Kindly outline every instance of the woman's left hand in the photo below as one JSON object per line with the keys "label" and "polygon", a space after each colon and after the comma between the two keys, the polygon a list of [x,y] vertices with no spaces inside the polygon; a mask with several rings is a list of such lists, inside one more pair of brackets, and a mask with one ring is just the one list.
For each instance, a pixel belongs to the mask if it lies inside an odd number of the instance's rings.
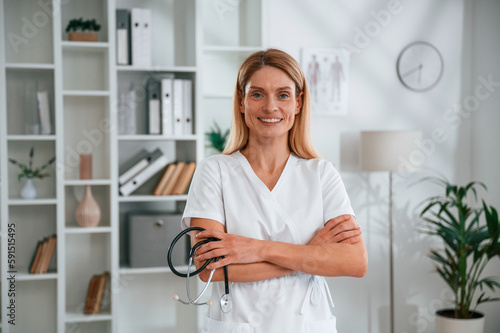
{"label": "woman's left hand", "polygon": [[211,237],[219,239],[219,241],[212,241],[200,247],[196,253],[195,260],[200,261],[204,261],[213,258],[220,257],[224,257],[215,262],[210,263],[206,268],[210,270],[219,268],[231,264],[242,264],[262,262],[259,249],[259,240],[230,234],[220,231],[211,229],[207,229],[197,234],[195,238],[202,240]]}

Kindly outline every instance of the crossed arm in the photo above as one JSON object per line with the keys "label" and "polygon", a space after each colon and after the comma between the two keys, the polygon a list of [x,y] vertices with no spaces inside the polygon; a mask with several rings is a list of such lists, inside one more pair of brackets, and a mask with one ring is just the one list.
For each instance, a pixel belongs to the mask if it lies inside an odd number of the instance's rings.
{"label": "crossed arm", "polygon": [[305,245],[299,245],[273,241],[259,240],[225,233],[223,225],[216,221],[207,219],[191,218],[191,226],[197,226],[207,229],[199,233],[191,235],[192,244],[209,237],[221,238],[221,241],[211,242],[200,247],[196,253],[195,262],[198,268],[207,260],[216,257],[225,257],[217,262],[211,262],[199,276],[203,281],[207,280],[211,270],[216,269],[212,281],[223,281],[223,273],[221,267],[228,264],[229,280],[235,282],[254,282],[286,275],[296,271],[323,276],[346,276],[361,277],[366,274],[367,264],[367,255],[360,229],[352,215],[342,215],[327,222],[323,228]]}

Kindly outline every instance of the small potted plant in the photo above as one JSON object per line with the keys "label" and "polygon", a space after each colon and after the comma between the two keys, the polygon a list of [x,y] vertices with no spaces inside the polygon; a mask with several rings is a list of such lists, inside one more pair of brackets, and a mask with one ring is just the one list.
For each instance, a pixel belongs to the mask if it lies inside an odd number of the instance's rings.
{"label": "small potted plant", "polygon": [[65,30],[68,34],[68,39],[71,41],[83,41],[96,42],[98,39],[98,32],[100,31],[101,25],[98,24],[95,19],[91,19],[85,20],[81,17],[79,18],[71,19],[68,23]]}
{"label": "small potted plant", "polygon": [[26,178],[26,181],[20,193],[21,197],[25,199],[32,199],[37,198],[38,192],[33,182],[34,178],[42,179],[46,177],[50,176],[50,174],[46,172],[42,172],[50,165],[55,161],[55,157],[52,158],[40,167],[36,168],[33,165],[34,147],[32,147],[29,154],[29,160],[28,164],[21,163],[9,157],[9,161],[13,164],[19,167],[21,171],[18,175],[18,180],[20,183],[23,178]]}
{"label": "small potted plant", "polygon": [[442,178],[430,177],[423,180],[439,184],[443,190],[442,194],[430,197],[423,202],[424,206],[420,213],[425,226],[421,231],[427,234],[441,238],[444,247],[439,250],[435,249],[431,250],[429,256],[434,261],[436,271],[449,287],[454,295],[454,308],[438,310],[436,314],[437,333],[482,333],[484,329],[484,315],[476,310],[477,306],[483,303],[500,300],[487,294],[487,290],[494,293],[496,288],[500,288],[500,280],[496,277],[486,277],[482,276],[483,271],[489,261],[495,257],[500,257],[500,223],[497,210],[482,200],[482,206],[478,201],[478,188],[487,189],[483,183],[473,181],[464,186],[455,185]]}
{"label": "small potted plant", "polygon": [[224,150],[227,138],[229,134],[229,129],[227,130],[223,133],[218,125],[214,120],[214,127],[211,128],[210,131],[205,133],[207,137],[209,143],[206,147],[213,148],[216,150],[221,153]]}

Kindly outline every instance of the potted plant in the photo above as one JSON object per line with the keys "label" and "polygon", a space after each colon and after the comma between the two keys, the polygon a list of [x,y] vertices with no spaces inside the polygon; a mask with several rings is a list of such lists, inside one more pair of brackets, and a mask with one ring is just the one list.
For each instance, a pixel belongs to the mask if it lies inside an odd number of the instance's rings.
{"label": "potted plant", "polygon": [[21,171],[18,175],[18,179],[19,183],[23,178],[26,178],[26,181],[20,193],[21,197],[25,199],[32,199],[37,198],[38,192],[33,182],[34,178],[42,179],[51,175],[48,173],[43,173],[44,168],[45,169],[55,161],[55,157],[52,158],[47,162],[40,167],[37,168],[33,167],[34,147],[32,147],[29,154],[29,160],[28,164],[21,163],[9,157],[9,161],[13,164],[19,167]]}
{"label": "potted plant", "polygon": [[433,182],[442,187],[443,193],[424,200],[420,216],[423,220],[425,227],[420,231],[439,238],[443,241],[443,250],[431,249],[429,256],[434,262],[436,271],[453,292],[454,309],[443,309],[436,312],[436,325],[439,333],[482,333],[484,325],[484,315],[476,310],[477,306],[483,303],[500,300],[487,295],[487,288],[493,292],[500,286],[498,277],[483,277],[482,273],[489,261],[495,257],[500,257],[500,223],[496,209],[482,200],[482,204],[478,202],[478,188],[487,189],[483,183],[474,181],[462,186],[451,184],[443,178],[430,177],[423,180]]}
{"label": "potted plant", "polygon": [[101,27],[96,21],[95,19],[91,19],[85,20],[81,17],[79,18],[71,19],[68,23],[65,30],[68,34],[68,39],[71,41],[92,41],[94,42],[98,40],[98,35],[97,34]]}
{"label": "potted plant", "polygon": [[205,133],[207,137],[209,144],[206,146],[213,148],[219,152],[221,152],[224,150],[227,138],[229,134],[229,129],[222,133],[222,131],[216,122],[214,120],[214,127],[211,128],[210,131]]}

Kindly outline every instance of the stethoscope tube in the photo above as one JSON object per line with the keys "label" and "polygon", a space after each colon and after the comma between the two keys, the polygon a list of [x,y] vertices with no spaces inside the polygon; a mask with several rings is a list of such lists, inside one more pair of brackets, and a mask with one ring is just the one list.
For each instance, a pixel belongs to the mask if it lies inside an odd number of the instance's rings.
{"label": "stethoscope tube", "polygon": [[[189,281],[190,277],[198,274],[206,268],[212,261],[217,262],[220,258],[220,257],[208,259],[201,267],[193,272],[190,272],[194,257],[198,248],[203,245],[213,241],[220,241],[220,239],[214,238],[209,238],[201,241],[192,246],[189,252],[189,256],[188,269],[187,273],[182,273],[176,270],[171,259],[172,253],[176,243],[184,236],[191,231],[202,231],[206,229],[199,227],[189,227],[178,234],[174,239],[170,245],[167,254],[167,262],[169,267],[174,274],[180,277],[186,278],[186,289],[188,298],[187,302],[180,299],[177,295],[173,296],[175,300],[187,305],[191,304],[194,305],[211,305],[211,301],[200,303],[198,302],[199,300],[205,292],[213,277],[215,269],[212,270],[209,276],[208,280],[200,294],[193,300],[192,299],[190,293],[190,286]],[[223,267],[224,272],[225,292],[220,301],[221,310],[224,312],[229,312],[232,307],[231,300],[229,294],[229,289],[228,272],[227,265]]]}

